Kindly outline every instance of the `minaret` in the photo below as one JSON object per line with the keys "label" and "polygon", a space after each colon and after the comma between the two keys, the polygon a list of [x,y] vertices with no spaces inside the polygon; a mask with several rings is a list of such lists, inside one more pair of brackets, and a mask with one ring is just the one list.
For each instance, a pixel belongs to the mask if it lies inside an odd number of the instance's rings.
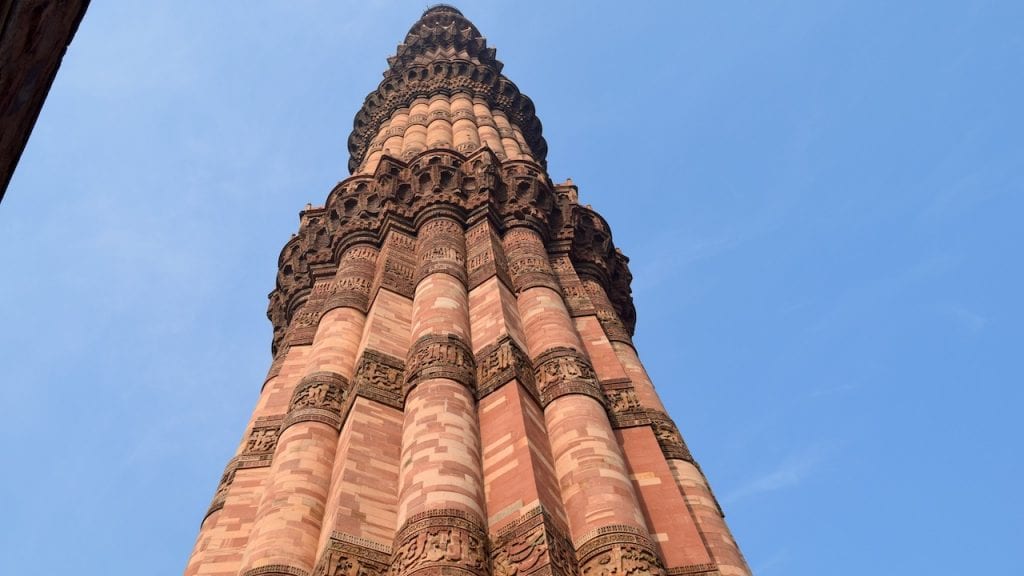
{"label": "minaret", "polygon": [[553,184],[546,171],[546,144],[532,103],[507,77],[479,31],[456,9],[441,4],[427,10],[398,47],[378,88],[366,98],[349,139],[351,175],[328,194],[325,205],[301,211],[299,232],[284,246],[267,316],[274,323],[273,362],[240,446],[226,467],[185,572],[187,576],[627,576],[750,573],[705,478],[665,410],[631,340],[635,320],[627,258],[613,245],[607,221],[579,201],[574,183]]}

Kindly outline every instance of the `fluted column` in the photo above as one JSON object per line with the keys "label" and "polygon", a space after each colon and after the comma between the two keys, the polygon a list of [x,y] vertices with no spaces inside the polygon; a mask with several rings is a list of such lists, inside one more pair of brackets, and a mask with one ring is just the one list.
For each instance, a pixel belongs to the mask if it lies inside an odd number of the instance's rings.
{"label": "fluted column", "polygon": [[409,108],[401,108],[396,110],[391,119],[389,126],[385,132],[385,140],[383,153],[394,157],[400,157],[403,148],[404,134],[407,127],[409,116]]}
{"label": "fluted column", "polygon": [[[398,462],[398,443],[396,439],[400,432],[401,413],[395,407],[365,398],[373,395],[367,388],[376,384],[386,386],[401,379],[401,368],[372,364],[369,356],[363,353],[352,380],[350,402],[336,449],[330,490],[318,546],[316,574],[337,575],[343,564],[379,574],[388,566],[389,556],[385,550],[393,534],[394,509],[397,484],[393,468]],[[349,272],[337,282],[336,290],[327,301],[326,309],[349,306],[365,313],[369,307],[370,290],[375,278],[379,253],[375,246],[365,245],[345,253],[365,256],[345,267]],[[367,317],[365,331],[372,329],[372,321]]]}
{"label": "fluted column", "polygon": [[530,354],[533,358],[538,389],[544,408],[544,416],[563,499],[582,574],[599,571],[598,567],[626,554],[643,567],[639,573],[661,574],[663,567],[647,529],[624,459],[607,416],[602,392],[561,295],[540,234],[531,228],[517,227],[506,232],[503,241]]}
{"label": "fluted column", "polygon": [[410,107],[409,114],[404,134],[403,145],[401,155],[402,159],[408,160],[426,149],[427,145],[427,133],[429,106],[429,102],[424,99],[417,99]]}
{"label": "fluted column", "polygon": [[512,128],[512,126],[503,111],[493,110],[492,117],[496,126],[502,146],[509,160],[518,160],[523,159],[523,157],[519,142],[515,138]]}
{"label": "fluted column", "polygon": [[390,120],[383,122],[379,131],[373,139],[367,151],[367,155],[360,172],[367,173],[373,173],[379,163],[380,159],[384,152],[388,132],[390,128]]}
{"label": "fluted column", "polygon": [[333,292],[325,297],[325,311],[319,319],[303,378],[295,388],[277,442],[271,470],[242,563],[241,575],[304,575],[313,570],[329,491],[336,446],[354,370],[355,355],[365,322],[365,302],[369,284],[364,278],[365,262],[375,257],[376,249],[358,245],[347,250],[341,259]]}
{"label": "fluted column", "polygon": [[185,571],[185,576],[233,576],[237,574],[252,525],[252,520],[260,503],[263,485],[269,471],[282,414],[287,408],[291,391],[305,363],[308,346],[284,346],[278,353],[268,372],[259,400],[235,455],[226,466],[206,515],[202,521],[199,535]]}
{"label": "fluted column", "polygon": [[403,576],[424,572],[480,576],[486,573],[486,539],[479,431],[474,394],[474,369],[470,341],[470,331],[465,262],[466,247],[462,224],[450,216],[426,217],[419,228],[416,250],[418,280],[413,301],[411,337],[413,343],[406,364],[405,418],[403,427],[401,467],[399,479],[398,529],[392,559],[392,573]]}
{"label": "fluted column", "polygon": [[499,236],[489,220],[484,219],[471,227],[467,235],[469,255],[470,301],[473,347],[476,356],[478,408],[480,423],[488,528],[491,539],[491,562],[495,575],[530,574],[553,576],[574,576],[577,572],[568,535],[567,523],[531,362],[525,350],[525,339]]}
{"label": "fluted column", "polygon": [[453,143],[456,150],[463,154],[468,154],[479,148],[481,144],[480,137],[476,124],[476,118],[473,107],[472,97],[463,93],[455,93],[451,99],[451,110],[453,130]]}
{"label": "fluted column", "polygon": [[453,148],[451,116],[450,103],[447,96],[442,94],[431,97],[428,107],[427,148]]}
{"label": "fluted column", "polygon": [[481,142],[492,150],[499,159],[503,160],[507,158],[492,112],[485,100],[481,99],[474,99],[473,105],[476,118],[476,123]]}
{"label": "fluted column", "polygon": [[707,546],[663,456],[651,424],[650,413],[662,414],[650,406],[661,406],[653,392],[643,394],[629,377],[616,354],[611,339],[628,340],[630,335],[618,318],[601,285],[600,273],[584,265],[579,277],[567,256],[559,256],[559,278],[565,285],[581,286],[580,297],[587,301],[586,305],[576,307],[574,321],[591,358],[609,404],[609,415],[637,493],[650,533],[658,534],[657,545],[668,570],[688,573],[708,570],[712,565]]}
{"label": "fluted column", "polygon": [[[629,334],[614,308],[599,278],[584,274],[581,279],[602,328],[621,368],[628,377],[629,386],[609,393],[614,402],[613,411],[622,415],[620,419],[651,422],[649,427],[624,426],[619,432],[626,453],[635,468],[661,476],[662,464],[649,458],[657,446],[680,493],[708,557],[705,561],[687,535],[692,529],[685,525],[669,532],[669,538],[676,537],[681,541],[676,545],[681,557],[691,563],[710,561],[718,566],[723,575],[749,575],[749,570],[724,521],[723,516],[702,472],[696,465],[675,424],[668,416],[651,380],[642,366]],[[660,508],[659,503],[671,498],[659,493],[645,511],[654,523],[668,524],[682,520],[664,512],[677,507]],[[646,487],[652,494],[663,487],[651,485]]]}

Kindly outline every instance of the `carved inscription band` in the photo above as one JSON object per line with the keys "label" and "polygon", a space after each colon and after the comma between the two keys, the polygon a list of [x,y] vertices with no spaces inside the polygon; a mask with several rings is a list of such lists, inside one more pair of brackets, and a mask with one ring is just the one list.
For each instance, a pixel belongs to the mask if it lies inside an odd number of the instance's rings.
{"label": "carved inscription band", "polygon": [[654,432],[662,451],[667,459],[676,459],[688,461],[694,464],[694,459],[674,422],[665,414],[655,410],[650,410],[648,412]]}
{"label": "carved inscription band", "polygon": [[228,491],[234,479],[237,467],[236,461],[232,459],[225,468],[211,503],[201,523],[205,522],[207,518],[215,512],[222,509],[225,504]]}
{"label": "carved inscription band", "polygon": [[296,567],[285,565],[267,565],[246,570],[241,576],[309,576],[308,572],[302,569]]}
{"label": "carved inscription band", "polygon": [[588,360],[577,350],[566,347],[557,347],[548,350],[537,357],[534,362],[535,367],[536,385],[540,394],[542,406],[545,407],[558,397],[570,394],[580,394],[592,397],[604,405],[605,398],[595,373]]}
{"label": "carved inscription band", "polygon": [[627,379],[620,381],[605,381],[601,383],[607,401],[609,418],[615,429],[644,426],[650,426],[666,459],[678,459],[695,463],[691,454],[677,427],[668,415],[658,410],[644,408],[631,382]]}
{"label": "carved inscription band", "polygon": [[666,572],[662,562],[655,551],[655,545],[638,529],[623,525],[613,525],[600,528],[579,545],[577,549],[581,576],[665,576]]}
{"label": "carved inscription band", "polygon": [[703,564],[697,564],[666,569],[667,576],[720,576],[720,572],[714,564],[708,563]]}
{"label": "carved inscription band", "polygon": [[383,576],[388,570],[391,553],[390,547],[354,536],[334,531],[327,546],[313,571],[313,576]]}
{"label": "carved inscription band", "polygon": [[601,282],[591,277],[582,277],[581,281],[595,309],[596,315],[609,340],[622,342],[632,346],[632,339],[629,331],[620,319],[606,293]]}
{"label": "carved inscription band", "polygon": [[468,345],[455,335],[427,335],[417,340],[411,348],[407,364],[406,384],[404,395],[408,395],[409,391],[421,381],[433,378],[446,378],[461,383],[472,391],[475,370],[473,355]]}
{"label": "carved inscription band", "polygon": [[417,260],[416,283],[431,274],[438,273],[448,274],[459,280],[464,286],[467,282],[467,275],[465,261],[465,253],[466,245],[462,225],[448,217],[438,217],[430,220],[420,227],[416,251]]}
{"label": "carved inscription band", "polygon": [[486,553],[486,530],[483,524],[475,515],[456,509],[440,509],[427,511],[410,517],[397,534],[389,572],[389,576],[407,576],[414,574],[425,576],[453,576],[457,575],[486,576],[488,559]]}
{"label": "carved inscription band", "polygon": [[286,345],[283,345],[278,348],[274,354],[273,360],[263,384],[264,387],[268,381],[279,375],[287,355],[290,346]]}
{"label": "carved inscription band", "polygon": [[494,576],[574,576],[578,574],[576,558],[570,541],[563,530],[557,527],[550,516],[540,506],[530,511],[520,520],[502,529],[492,543],[491,556],[492,572]]}
{"label": "carved inscription band", "polygon": [[402,391],[402,383],[405,367],[402,361],[389,355],[367,349],[363,353],[356,368],[354,392],[358,395],[379,402],[398,409],[402,409],[404,405],[404,397]]}
{"label": "carved inscription band", "polygon": [[539,404],[540,398],[537,392],[535,376],[531,362],[525,352],[510,338],[506,336],[494,344],[484,349],[476,356],[477,374],[477,396],[481,399],[513,379],[517,380]]}
{"label": "carved inscription band", "polygon": [[512,286],[508,271],[508,267],[503,248],[489,221],[485,219],[470,229],[467,235],[467,268],[469,280],[469,289],[473,289],[495,275],[508,287]]}
{"label": "carved inscription band", "polygon": [[237,470],[271,466],[273,455],[281,429],[283,416],[257,418],[249,433],[242,453],[229,461],[223,473],[210,506],[204,516],[203,521],[214,512],[223,508],[229,488],[233,481]]}
{"label": "carved inscription band", "polygon": [[255,421],[247,439],[242,454],[235,458],[238,468],[251,468],[269,466],[281,431],[281,426],[284,420],[283,416],[259,418]]}
{"label": "carved inscription band", "polygon": [[415,239],[403,233],[392,231],[387,235],[380,257],[383,261],[382,272],[379,277],[379,286],[411,299],[415,290],[414,281],[415,259],[413,252],[415,248]]}
{"label": "carved inscription band", "polygon": [[550,288],[556,291],[561,291],[548,260],[548,255],[540,235],[534,230],[524,227],[515,227],[506,232],[503,241],[514,291],[517,293],[532,287],[542,286]]}
{"label": "carved inscription band", "polygon": [[338,374],[330,372],[316,372],[305,377],[296,388],[292,397],[288,414],[282,426],[282,431],[299,422],[311,421],[320,422],[330,425],[337,429],[341,428],[342,421],[341,414],[349,387],[347,379]]}
{"label": "carved inscription band", "polygon": [[342,257],[337,278],[331,285],[330,291],[326,298],[323,308],[323,314],[338,307],[351,307],[366,313],[368,309],[371,289],[374,279],[378,250],[374,246],[358,245],[347,250]]}
{"label": "carved inscription band", "polygon": [[[321,316],[321,309],[324,301],[323,297],[328,290],[317,290],[316,299],[313,294],[302,306],[292,319],[288,329],[286,341],[288,346],[312,345]],[[330,285],[325,281],[321,281],[316,284],[322,287]]]}

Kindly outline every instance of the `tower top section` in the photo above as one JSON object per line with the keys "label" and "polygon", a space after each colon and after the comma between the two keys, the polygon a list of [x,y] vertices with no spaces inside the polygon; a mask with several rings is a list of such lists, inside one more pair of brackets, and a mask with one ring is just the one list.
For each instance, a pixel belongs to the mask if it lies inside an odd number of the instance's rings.
{"label": "tower top section", "polygon": [[[387,59],[389,65],[379,86],[367,96],[355,118],[352,132],[348,138],[349,172],[357,173],[376,143],[382,153],[399,156],[399,151],[383,149],[388,135],[384,133],[396,114],[407,114],[416,101],[427,102],[436,97],[453,97],[461,94],[493,111],[505,115],[511,127],[521,136],[532,160],[545,167],[547,147],[533,102],[510,80],[501,73],[503,65],[478,29],[455,8],[444,3],[428,8],[411,28],[393,56]],[[414,124],[413,118],[402,118],[406,125]],[[429,117],[421,121],[427,124],[435,118]]]}

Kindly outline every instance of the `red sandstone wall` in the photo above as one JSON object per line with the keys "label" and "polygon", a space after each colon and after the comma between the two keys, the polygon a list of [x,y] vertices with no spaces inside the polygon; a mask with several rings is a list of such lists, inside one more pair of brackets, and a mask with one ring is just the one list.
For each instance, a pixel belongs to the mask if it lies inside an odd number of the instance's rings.
{"label": "red sandstone wall", "polygon": [[614,247],[607,223],[591,208],[579,205],[573,184],[552,185],[544,167],[546,148],[531,102],[503,77],[493,54],[475,28],[450,6],[429,8],[399,48],[380,87],[366,99],[349,141],[353,175],[330,192],[325,206],[301,212],[299,233],[284,246],[268,314],[274,326],[274,360],[239,449],[224,471],[186,570],[187,576],[565,576],[743,575],[750,574],[708,485],[639,360],[631,339],[634,320],[627,258]]}
{"label": "red sandstone wall", "polygon": [[476,574],[519,572],[596,575],[625,558],[642,573],[749,573],[706,483],[664,409],[601,285],[575,270],[570,259],[549,249],[541,234],[528,226],[501,230],[486,218],[467,224],[460,216],[441,212],[414,231],[389,233],[380,245],[360,243],[346,249],[335,272],[326,272],[299,310],[263,388],[247,432],[221,483],[186,572],[190,575],[335,574],[343,566],[357,566],[367,574],[452,571]]}

